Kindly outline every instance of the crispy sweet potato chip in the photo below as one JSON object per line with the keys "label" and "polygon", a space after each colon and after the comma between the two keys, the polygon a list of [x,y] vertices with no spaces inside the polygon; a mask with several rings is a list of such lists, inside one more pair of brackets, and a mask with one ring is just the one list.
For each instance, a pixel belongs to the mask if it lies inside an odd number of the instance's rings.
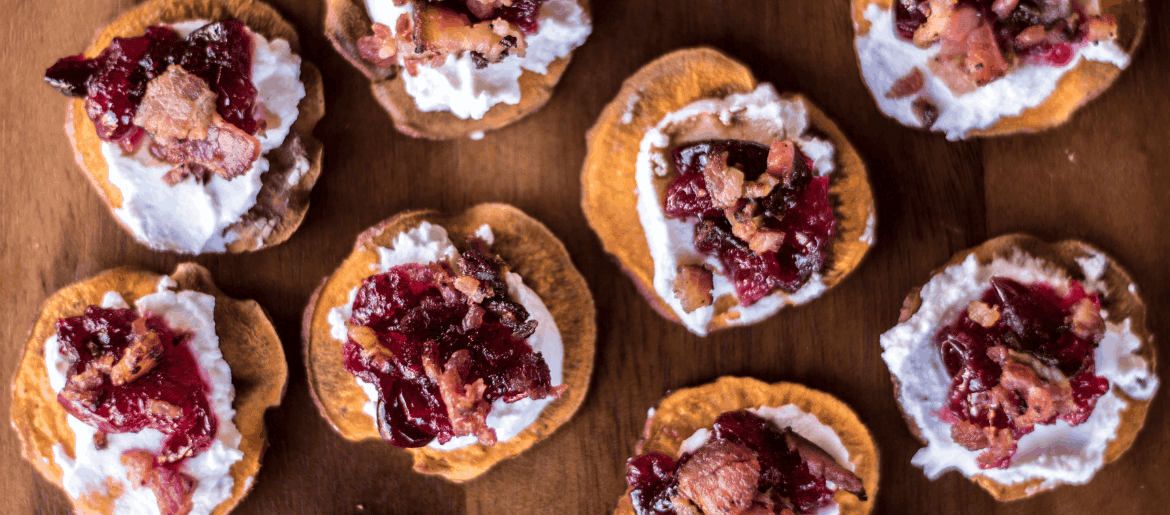
{"label": "crispy sweet potato chip", "polygon": [[[302,57],[300,77],[307,95],[299,103],[299,115],[283,145],[266,153],[271,163],[269,171],[262,175],[263,185],[256,205],[236,224],[228,228],[242,236],[227,247],[229,253],[252,251],[282,243],[298,228],[308,208],[310,191],[320,174],[323,145],[310,134],[324,113],[324,100],[321,76],[316,67]],[[147,27],[161,23],[174,23],[195,19],[218,20],[231,17],[239,18],[252,30],[270,39],[286,39],[295,53],[300,53],[299,39],[294,28],[273,9],[264,3],[248,0],[151,0],[129,11],[105,28],[84,54],[89,58],[95,58],[114,38],[141,35]],[[123,195],[109,180],[109,171],[100,149],[101,141],[86,113],[84,98],[69,100],[65,129],[73,145],[76,160],[111,211],[122,206]],[[287,180],[293,172],[301,172],[300,180],[290,187]]]}
{"label": "crispy sweet potato chip", "polygon": [[[985,129],[971,130],[966,137],[982,137],[1021,133],[1036,132],[1062,124],[1079,108],[1097,96],[1112,84],[1121,73],[1121,69],[1110,63],[1082,60],[1059,80],[1054,92],[1040,105],[1026,109],[1018,115],[999,119],[995,124]],[[1102,14],[1115,16],[1117,23],[1117,45],[1132,56],[1143,38],[1146,20],[1146,9],[1142,0],[1099,0]],[[863,16],[869,5],[874,4],[888,11],[896,0],[852,0],[852,18],[856,36],[867,35],[872,24]],[[871,95],[883,95],[887,93],[871,91]]]}
{"label": "crispy sweet potato chip", "polygon": [[459,242],[485,224],[491,227],[496,239],[492,247],[545,303],[556,322],[564,344],[563,384],[569,388],[560,398],[547,406],[534,423],[514,438],[488,447],[476,444],[453,451],[440,451],[426,447],[407,449],[413,456],[415,470],[427,474],[436,474],[457,482],[472,479],[502,460],[517,455],[554,431],[572,417],[587,393],[594,359],[596,332],[594,303],[584,279],[573,265],[567,250],[544,225],[511,206],[502,204],[482,204],[456,215],[443,215],[433,211],[412,211],[399,214],[360,234],[353,252],[332,275],[325,279],[312,297],[304,315],[302,336],[310,390],[318,409],[336,431],[348,440],[381,439],[373,420],[361,410],[367,398],[350,373],[343,368],[343,343],[332,338],[327,317],[332,308],[347,303],[350,290],[371,274],[371,266],[378,262],[377,247],[389,247],[397,234],[426,221],[445,227],[453,241]]}
{"label": "crispy sweet potato chip", "polygon": [[[675,457],[683,441],[700,428],[711,428],[718,416],[724,412],[766,406],[776,407],[793,404],[803,411],[815,415],[820,422],[834,429],[848,451],[857,476],[861,479],[868,499],[863,501],[845,491],[838,492],[833,498],[839,503],[841,515],[864,515],[872,511],[878,491],[879,452],[870,432],[849,407],[831,395],[796,384],[783,382],[770,384],[752,378],[722,377],[713,383],[676,391],[663,398],[646,424],[643,439],[636,445],[635,454],[642,454],[656,451]],[[613,515],[634,515],[628,489],[619,502]]]}
{"label": "crispy sweet potato chip", "polygon": [[[944,272],[947,267],[961,263],[974,253],[980,265],[985,265],[997,258],[1008,258],[1017,250],[1064,270],[1072,278],[1083,279],[1080,265],[1074,260],[1104,253],[1091,245],[1077,240],[1065,240],[1051,244],[1026,234],[1008,234],[990,240],[977,247],[959,253],[931,273],[932,277]],[[1128,318],[1131,322],[1131,330],[1143,342],[1138,354],[1148,362],[1152,370],[1156,370],[1156,358],[1153,338],[1146,324],[1146,304],[1130,286],[1134,283],[1132,277],[1109,256],[1103,279],[1107,289],[1101,301],[1110,322],[1119,323]],[[1111,390],[1127,403],[1127,407],[1121,413],[1121,421],[1115,438],[1107,444],[1104,460],[1105,464],[1115,461],[1133,444],[1138,431],[1144,423],[1151,401],[1132,399],[1114,384]],[[1020,499],[1054,487],[1043,488],[1039,479],[1013,485],[1000,484],[981,474],[972,479],[999,501],[1010,501]],[[922,304],[921,285],[913,289],[904,301],[900,320],[905,320],[917,312]],[[913,419],[903,411],[903,416],[914,435],[926,443]],[[901,399],[901,385],[892,375],[896,399]]]}
{"label": "crispy sweet potato chip", "polygon": [[[245,457],[230,468],[234,483],[231,497],[213,510],[213,515],[222,515],[230,511],[248,492],[258,471],[267,439],[263,416],[266,409],[279,405],[284,394],[288,371],[281,343],[270,321],[255,301],[231,299],[216,288],[207,270],[195,263],[179,264],[172,276],[180,290],[193,290],[214,296],[216,329],[224,359],[229,365],[236,390],[233,408],[237,411],[234,420],[242,436],[240,448]],[[160,275],[126,268],[118,268],[61,289],[47,300],[30,333],[21,362],[13,383],[12,424],[20,438],[22,455],[49,481],[59,486],[62,482],[62,470],[53,460],[53,446],[63,445],[67,454],[74,455],[74,435],[66,423],[66,414],[51,390],[43,357],[45,341],[56,332],[57,318],[80,315],[87,306],[100,304],[106,291],[118,291],[131,306],[139,297],[156,292]],[[110,513],[120,490],[115,488],[105,495],[91,494],[74,500],[75,509],[87,513]]]}
{"label": "crispy sweet potato chip", "polygon": [[[599,237],[606,251],[614,257],[654,308],[665,318],[678,322],[678,318],[653,288],[654,266],[636,208],[637,199],[635,178],[636,160],[644,134],[668,114],[701,99],[722,98],[735,93],[749,93],[757,87],[757,81],[745,66],[713,49],[693,48],[674,52],[649,63],[625,81],[616,98],[607,105],[587,135],[587,154],[582,173],[582,206],[590,225]],[[858,154],[834,123],[801,95],[784,95],[785,100],[803,102],[807,108],[811,129],[834,144],[837,168],[830,177],[830,196],[838,223],[837,234],[832,240],[828,259],[822,272],[827,288],[836,285],[858,265],[872,244],[872,237],[867,237],[868,221],[876,213],[866,170]],[[709,330],[725,328],[731,320],[727,308],[713,318]]]}
{"label": "crispy sweet potato chip", "polygon": [[[432,139],[449,139],[466,137],[474,133],[501,128],[535,111],[548,102],[558,81],[568,65],[572,55],[558,59],[550,64],[545,75],[525,70],[520,78],[521,101],[517,105],[496,104],[480,119],[462,119],[447,111],[419,112],[414,100],[405,90],[404,83],[394,69],[378,68],[362,58],[358,46],[358,39],[373,35],[372,23],[363,0],[326,0],[325,33],[340,54],[371,80],[371,88],[376,99],[390,114],[398,131],[411,136]],[[576,0],[586,13],[590,14],[590,0]]]}

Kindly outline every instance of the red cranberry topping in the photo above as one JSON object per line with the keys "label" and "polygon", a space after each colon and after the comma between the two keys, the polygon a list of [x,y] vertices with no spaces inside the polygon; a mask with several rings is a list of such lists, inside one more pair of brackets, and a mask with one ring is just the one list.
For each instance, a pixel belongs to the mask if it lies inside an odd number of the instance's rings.
{"label": "red cranberry topping", "polygon": [[734,286],[741,305],[751,305],[778,288],[787,292],[795,292],[823,267],[836,226],[829,197],[829,178],[812,176],[813,162],[793,144],[796,159],[789,178],[759,199],[740,199],[735,209],[740,210],[755,202],[761,218],[759,231],[783,234],[774,249],[757,252],[742,238],[736,235],[726,212],[714,206],[702,172],[714,156],[726,153],[728,166],[742,170],[746,182],[758,179],[767,171],[769,148],[754,142],[734,140],[711,140],[679,146],[672,151],[672,159],[679,174],[669,183],[664,200],[664,209],[668,217],[689,219],[695,222],[694,244],[704,254],[718,256]]}
{"label": "red cranberry topping", "polygon": [[95,59],[86,59],[81,55],[62,58],[45,72],[45,81],[66,95],[86,98],[86,110],[101,138],[108,141],[118,141],[135,135],[134,116],[145,93],[148,82],[165,71],[170,64],[177,64],[205,81],[217,95],[217,112],[226,120],[249,134],[256,134],[261,124],[256,115],[256,90],[251,77],[253,47],[251,37],[243,23],[233,18],[206,25],[190,34],[186,40],[180,39],[173,29],[161,26],[149,27],[143,37],[117,38]]}
{"label": "red cranberry topping", "polygon": [[140,316],[134,309],[106,309],[90,305],[81,316],[58,319],[57,332],[62,352],[71,362],[66,386],[58,396],[58,402],[73,416],[105,433],[134,433],[150,427],[166,434],[161,449],[155,451],[156,466],[177,467],[182,461],[208,448],[217,433],[218,423],[210,407],[209,388],[190,349],[185,342],[190,335],[176,332],[159,315]]}
{"label": "red cranberry topping", "polygon": [[[1091,415],[1098,398],[1108,391],[1109,381],[1095,374],[1094,350],[1103,336],[1103,331],[1077,331],[1076,308],[1086,302],[1087,321],[1096,321],[1103,329],[1098,294],[1088,294],[1079,282],[1071,280],[1068,293],[1062,296],[1051,285],[1041,282],[1025,285],[1009,278],[995,277],[979,301],[936,334],[934,341],[952,378],[948,405],[940,417],[959,426],[952,434],[971,443],[966,447],[975,451],[990,445],[993,450],[979,460],[982,468],[1005,468],[1010,465],[1019,438],[1033,431],[1035,423],[1052,424],[1058,417],[1073,426],[1083,422]],[[1002,442],[1001,449],[995,450],[996,438]]]}
{"label": "red cranberry topping", "polygon": [[[747,411],[725,412],[715,420],[710,442],[724,441],[747,448],[756,453],[760,471],[757,487],[761,499],[756,503],[778,507],[787,504],[798,514],[814,513],[833,502],[833,491],[828,488],[824,477],[813,473],[799,452],[791,446],[784,432],[769,421]],[[631,490],[630,497],[637,515],[671,515],[675,513],[673,499],[679,496],[678,472],[693,455],[685,452],[676,462],[665,454],[653,452],[628,459],[626,481]]]}
{"label": "red cranberry topping", "polygon": [[[463,384],[471,385],[483,380],[482,400],[489,404],[500,398],[511,403],[526,397],[536,399],[559,396],[564,387],[552,387],[547,363],[526,341],[536,327],[523,307],[508,299],[502,261],[486,254],[486,246],[474,238],[460,261],[460,275],[445,263],[428,265],[412,264],[395,267],[385,273],[365,278],[355,298],[349,323],[351,335],[344,347],[346,369],[361,379],[375,385],[379,392],[380,427],[386,440],[399,447],[420,447],[435,439],[444,444],[456,435],[438,380],[427,368],[428,360],[441,368],[454,366],[452,356],[463,352],[471,358],[462,375]],[[364,346],[354,338],[356,328],[368,328],[377,339]],[[483,299],[476,303],[467,292]],[[468,288],[468,279],[474,279],[474,285]]]}

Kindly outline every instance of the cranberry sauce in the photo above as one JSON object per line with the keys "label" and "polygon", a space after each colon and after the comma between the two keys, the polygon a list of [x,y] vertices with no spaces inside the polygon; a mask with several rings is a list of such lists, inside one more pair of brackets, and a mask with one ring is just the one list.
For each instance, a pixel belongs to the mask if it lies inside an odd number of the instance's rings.
{"label": "cranberry sauce", "polygon": [[[704,179],[703,170],[712,156],[726,151],[728,164],[743,171],[745,181],[756,180],[766,171],[769,148],[754,142],[734,140],[710,140],[676,147],[672,152],[672,159],[679,174],[668,185],[664,201],[664,209],[668,217],[685,219],[695,222],[694,244],[701,252],[718,257],[733,283],[741,305],[751,305],[778,288],[787,292],[795,292],[815,273],[821,270],[826,260],[829,244],[837,229],[829,194],[829,177],[813,177],[813,161],[796,148],[799,166],[795,166],[790,185],[778,185],[766,196],[757,200],[763,217],[761,230],[785,234],[778,250],[756,253],[750,249],[747,242],[733,234],[732,226],[724,211],[714,207]],[[748,199],[740,199],[740,207],[748,203]]]}
{"label": "cranberry sauce", "polygon": [[[344,346],[346,369],[363,380],[375,385],[380,394],[383,435],[391,444],[401,447],[420,447],[435,439],[444,444],[455,435],[437,382],[425,372],[424,359],[432,359],[442,368],[456,351],[469,350],[471,361],[467,384],[483,378],[486,388],[483,397],[489,404],[498,399],[513,402],[550,388],[550,374],[547,364],[498,312],[493,310],[493,299],[486,300],[482,305],[470,303],[464,293],[438,285],[439,277],[454,274],[448,265],[407,264],[364,279],[354,301],[350,325],[371,328],[377,337],[377,345],[389,352],[376,359],[370,358],[352,337]],[[527,312],[522,312],[515,318],[528,319]],[[506,285],[501,285],[501,294],[506,296]]]}
{"label": "cranberry sauce", "polygon": [[1041,282],[1025,285],[1008,278],[996,277],[991,280],[992,286],[982,294],[981,302],[1002,312],[998,320],[988,327],[973,321],[967,311],[963,311],[955,322],[942,328],[934,338],[952,381],[945,419],[967,421],[981,428],[1010,429],[1014,440],[1033,431],[1034,426],[1020,427],[1012,423],[1002,407],[996,407],[994,413],[988,409],[987,394],[1001,382],[1002,366],[989,355],[988,350],[996,346],[1004,346],[1011,350],[1029,354],[1045,365],[1058,369],[1069,381],[1077,409],[1073,412],[1059,415],[1041,423],[1051,424],[1058,417],[1073,425],[1081,423],[1090,416],[1098,398],[1109,390],[1109,382],[1095,373],[1094,350],[1097,344],[1090,338],[1080,337],[1070,328],[1069,319],[1073,305],[1087,297],[1097,309],[1101,306],[1097,294],[1088,294],[1079,282],[1071,280],[1068,293],[1062,296],[1052,286]]}
{"label": "cranberry sauce", "polygon": [[[759,492],[770,492],[773,497],[788,499],[800,514],[814,513],[833,501],[833,493],[827,486],[824,478],[814,475],[797,451],[790,449],[782,432],[775,424],[748,411],[723,412],[715,421],[710,441],[723,440],[746,447],[757,453],[760,475],[757,486]],[[663,453],[653,452],[628,459],[626,481],[631,490],[630,497],[637,515],[669,515],[675,513],[670,498],[678,495],[678,469],[692,457],[690,453],[683,454],[676,462]]]}
{"label": "cranberry sauce", "polygon": [[[147,314],[145,318],[145,328],[157,334],[161,347],[154,367],[144,374],[117,386],[106,373],[96,375],[97,380],[85,387],[88,399],[68,399],[64,389],[57,399],[70,414],[105,433],[134,433],[149,427],[166,434],[161,448],[155,455],[158,464],[175,464],[208,448],[216,435],[219,423],[210,407],[209,388],[194,356],[185,342],[190,334],[176,333],[161,316]],[[137,338],[132,327],[140,316],[134,309],[106,309],[90,305],[81,316],[58,319],[57,332],[63,354],[73,361],[66,376],[71,378],[66,390],[76,385],[75,376],[84,372],[91,363],[96,366],[101,358],[112,355],[115,363],[122,358]]]}
{"label": "cranberry sauce", "polygon": [[[1059,67],[1065,66],[1076,56],[1076,46],[1084,42],[1087,32],[1084,26],[1072,27],[1065,19],[1044,23],[1039,8],[1024,0],[1007,16],[1001,18],[992,10],[995,0],[959,0],[955,8],[966,7],[975,9],[982,18],[991,22],[998,47],[1005,55],[1010,54],[1018,55],[1027,61],[1036,64]],[[894,4],[895,25],[898,36],[908,41],[913,39],[914,32],[927,20],[927,16],[917,9],[917,0],[897,0]],[[1040,24],[1050,33],[1059,37],[1025,49],[1016,44],[1017,38],[1024,30]],[[1083,7],[1076,1],[1069,6],[1081,21],[1087,19]]]}
{"label": "cranberry sauce", "polygon": [[135,134],[133,120],[150,80],[166,71],[168,66],[176,64],[204,80],[217,95],[217,113],[227,121],[250,134],[255,134],[260,128],[255,105],[257,92],[251,77],[253,47],[250,33],[243,23],[234,18],[206,25],[190,34],[186,40],[181,39],[174,30],[163,26],[149,27],[144,35],[130,38],[116,38],[94,59],[86,59],[83,54],[62,58],[46,71],[45,81],[66,95],[86,98],[86,109],[101,139],[116,142]]}
{"label": "cranberry sauce", "polygon": [[527,35],[531,35],[539,30],[539,17],[541,8],[545,0],[513,0],[510,6],[498,6],[489,15],[482,18],[474,15],[467,7],[467,0],[423,0],[429,3],[436,4],[467,16],[470,21],[477,22],[492,19],[501,18],[518,27]]}

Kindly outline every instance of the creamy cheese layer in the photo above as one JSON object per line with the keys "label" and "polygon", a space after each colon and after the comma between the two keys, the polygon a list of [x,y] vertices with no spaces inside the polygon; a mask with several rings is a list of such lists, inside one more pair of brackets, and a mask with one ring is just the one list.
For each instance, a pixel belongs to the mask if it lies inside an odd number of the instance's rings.
{"label": "creamy cheese layer", "polygon": [[[921,290],[922,306],[914,316],[883,334],[880,339],[885,360],[891,372],[901,384],[900,404],[918,427],[927,443],[911,460],[933,479],[950,469],[958,470],[968,477],[982,475],[1002,484],[1014,484],[1036,479],[1044,481],[1038,488],[1047,488],[1061,483],[1080,484],[1087,482],[1102,466],[1107,443],[1116,437],[1122,411],[1128,404],[1117,393],[1118,389],[1134,399],[1149,400],[1156,391],[1159,381],[1147,362],[1137,354],[1142,343],[1131,330],[1129,318],[1119,323],[1106,322],[1106,336],[1095,351],[1097,374],[1110,380],[1111,390],[1099,399],[1088,421],[1074,427],[1060,419],[1053,425],[1037,425],[1035,431],[1019,439],[1018,452],[1010,468],[981,470],[975,460],[980,451],[968,451],[952,440],[949,426],[934,414],[946,406],[950,378],[932,341],[938,330],[951,322],[988,288],[992,277],[1007,277],[1023,283],[1046,282],[1062,292],[1066,290],[1069,277],[1066,273],[1017,250],[1013,256],[981,266],[973,255],[933,277]],[[1086,279],[1082,284],[1087,290],[1104,296],[1103,276],[1107,262],[1102,254],[1079,260]]]}
{"label": "creamy cheese layer", "polygon": [[[823,423],[813,414],[805,412],[793,403],[778,407],[764,406],[748,409],[748,411],[775,424],[779,429],[788,428],[818,446],[832,457],[835,461],[851,471],[856,471],[856,467],[849,459],[849,452],[834,429]],[[712,431],[706,428],[700,428],[681,444],[678,455],[689,452],[693,453],[707,443],[712,435]],[[840,511],[837,503],[833,502],[816,513],[819,515],[838,515]],[[832,482],[828,481],[829,488],[835,488]],[[653,416],[652,410],[649,416]]]}
{"label": "creamy cheese layer", "polygon": [[[424,264],[445,261],[457,270],[458,251],[444,228],[424,221],[416,227],[396,235],[391,249],[379,248],[380,262],[372,267],[375,274],[384,273],[393,267],[413,263]],[[534,352],[541,353],[549,368],[552,386],[560,385],[563,380],[563,342],[554,319],[538,295],[524,284],[520,275],[509,272],[505,277],[512,300],[522,305],[538,324],[535,333],[527,339]],[[537,420],[542,410],[555,399],[548,398],[537,400],[526,398],[509,404],[501,399],[494,401],[485,422],[496,431],[498,443],[508,441]],[[343,344],[348,341],[346,322],[352,316],[352,306],[359,287],[354,287],[350,292],[348,303],[331,309],[328,315],[332,337]],[[375,420],[379,393],[374,385],[355,377],[355,380],[367,395],[368,399],[362,411]],[[478,443],[474,435],[452,438],[445,444],[439,444],[436,439],[428,445],[439,450],[452,450]],[[483,225],[475,233],[489,245],[495,240],[489,226]]]}
{"label": "creamy cheese layer", "polygon": [[[401,71],[406,91],[413,97],[419,110],[424,112],[447,111],[462,119],[482,119],[491,107],[498,104],[517,105],[521,98],[519,79],[525,69],[543,75],[552,62],[568,55],[583,43],[591,32],[591,20],[575,0],[547,0],[541,7],[538,31],[526,37],[527,47],[525,57],[510,55],[500,62],[478,69],[467,51],[458,56],[451,54],[441,66],[420,65],[416,76]],[[373,22],[386,25],[395,32],[399,16],[415,12],[414,0],[410,0],[401,6],[394,6],[394,0],[366,0],[367,10]]]}
{"label": "creamy cheese layer", "polygon": [[[109,180],[122,193],[122,206],[114,210],[115,215],[134,235],[138,241],[152,248],[190,254],[225,252],[227,245],[239,239],[239,234],[226,231],[255,205],[262,183],[261,175],[269,170],[270,164],[264,154],[282,145],[299,113],[299,102],[305,95],[304,84],[299,80],[301,58],[292,52],[288,42],[282,39],[270,41],[255,32],[251,32],[254,45],[252,78],[258,92],[257,103],[269,124],[255,135],[260,140],[262,155],[245,174],[229,181],[212,173],[206,184],[199,184],[190,177],[172,187],[167,185],[161,178],[174,167],[151,156],[148,144],[142,144],[136,154],[125,154],[117,144],[103,141],[101,145],[102,155],[109,168]],[[172,27],[183,37],[208,23],[205,19],[178,23]],[[300,176],[289,177],[294,184]]]}
{"label": "creamy cheese layer", "polygon": [[[663,204],[670,177],[675,174],[669,153],[675,146],[692,141],[727,138],[750,139],[765,144],[778,140],[793,140],[814,163],[814,175],[826,176],[835,170],[834,149],[831,143],[805,134],[809,126],[807,111],[802,102],[782,100],[770,84],[764,83],[751,93],[731,95],[723,99],[701,100],[669,114],[645,134],[641,142],[636,167],[637,209],[654,264],[654,289],[690,331],[700,336],[707,335],[709,325],[715,314],[715,306],[706,306],[687,314],[672,290],[679,265],[702,264],[714,271],[713,292],[714,299],[735,295],[733,282],[722,272],[723,268],[717,257],[704,255],[693,244],[694,224],[684,220],[667,218]],[[739,316],[729,320],[729,325],[747,325],[771,316],[785,306],[805,303],[819,296],[826,288],[820,274],[814,274],[802,288],[791,294],[778,290],[750,306],[736,306],[729,310]],[[695,119],[704,119],[697,130]]]}
{"label": "creamy cheese layer", "polygon": [[1112,41],[1090,43],[1076,51],[1077,55],[1067,65],[1059,67],[1025,63],[1003,77],[964,95],[956,96],[942,80],[931,75],[927,62],[940,51],[941,44],[923,50],[896,35],[893,9],[883,9],[873,2],[864,13],[864,18],[873,24],[867,34],[856,38],[855,43],[863,77],[882,111],[906,126],[922,128],[922,123],[914,113],[911,105],[915,97],[892,99],[885,96],[895,82],[917,67],[924,73],[925,82],[923,90],[939,107],[939,117],[930,130],[945,133],[949,140],[964,139],[969,131],[989,128],[1002,118],[1018,115],[1026,108],[1038,106],[1053,93],[1060,78],[1083,60],[1111,63],[1122,69],[1128,66],[1131,57]]}
{"label": "creamy cheese layer", "polygon": [[[244,457],[240,449],[241,435],[233,421],[235,412],[232,406],[235,393],[229,365],[223,359],[215,329],[214,311],[215,297],[192,291],[173,291],[177,285],[167,276],[160,280],[157,292],[140,298],[135,305],[139,312],[161,315],[173,329],[193,334],[187,343],[209,387],[208,398],[219,425],[216,437],[209,448],[184,462],[180,470],[199,481],[192,495],[192,515],[205,515],[232,496],[233,479],[229,468]],[[116,514],[160,514],[156,496],[150,489],[134,486],[127,478],[128,469],[121,463],[121,455],[128,450],[144,449],[156,452],[161,449],[164,433],[148,428],[136,433],[108,434],[106,448],[98,450],[92,442],[97,429],[66,413],[67,424],[74,434],[73,457],[63,443],[53,447],[54,462],[63,469],[63,488],[73,500],[95,492],[107,493],[111,480],[124,491],[114,504]],[[55,334],[46,341],[44,357],[51,389],[57,394],[66,385],[69,364],[61,353],[58,339]],[[106,292],[102,304],[104,308],[129,308],[118,292]]]}

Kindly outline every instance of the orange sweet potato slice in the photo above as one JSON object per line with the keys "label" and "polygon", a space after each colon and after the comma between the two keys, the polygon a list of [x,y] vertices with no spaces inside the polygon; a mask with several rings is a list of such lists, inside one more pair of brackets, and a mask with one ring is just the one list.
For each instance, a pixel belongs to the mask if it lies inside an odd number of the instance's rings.
{"label": "orange sweet potato slice", "polygon": [[[1110,63],[1082,60],[1059,80],[1055,91],[1041,104],[1025,110],[1018,115],[1002,118],[986,129],[971,130],[966,137],[983,137],[1035,132],[1060,125],[1069,119],[1074,112],[1109,87],[1121,73],[1121,69]],[[1115,16],[1118,23],[1117,40],[1118,46],[1132,56],[1141,42],[1146,22],[1146,10],[1143,0],[1099,0],[1101,13]],[[872,3],[885,10],[891,9],[894,0],[852,0],[852,18],[856,36],[868,34],[871,24],[863,15]],[[872,95],[884,95],[887,93],[870,91]]]}
{"label": "orange sweet potato slice", "polygon": [[[646,424],[643,439],[636,445],[635,454],[659,452],[675,457],[683,441],[700,428],[711,428],[718,416],[724,412],[766,406],[776,407],[793,404],[806,413],[814,414],[819,421],[835,431],[848,451],[855,473],[862,481],[867,497],[865,502],[843,490],[835,495],[842,515],[863,515],[871,512],[875,503],[879,482],[879,451],[868,429],[848,406],[831,395],[798,384],[781,382],[770,384],[751,378],[722,377],[713,383],[675,391],[661,400]],[[631,515],[635,514],[628,490],[619,501],[613,515]]]}
{"label": "orange sweet potato slice", "polygon": [[[363,0],[326,0],[325,33],[340,54],[371,80],[371,89],[376,99],[391,116],[398,130],[408,136],[432,139],[451,139],[465,137],[477,132],[499,129],[537,110],[548,102],[558,81],[568,65],[572,54],[552,62],[544,75],[525,69],[520,78],[521,99],[519,105],[496,104],[480,119],[462,119],[447,111],[424,112],[419,110],[414,100],[405,90],[404,82],[396,70],[376,67],[362,58],[357,45],[359,38],[373,34],[372,23]],[[586,13],[590,13],[590,0],[576,0]]]}
{"label": "orange sweet potato slice", "polygon": [[441,451],[426,447],[407,449],[412,455],[416,472],[440,475],[457,483],[472,479],[502,460],[516,455],[532,446],[569,420],[581,404],[588,389],[595,353],[596,325],[593,299],[583,278],[573,265],[566,249],[544,225],[515,208],[504,204],[482,204],[455,215],[444,215],[434,211],[410,211],[399,214],[360,234],[353,252],[342,264],[314,293],[304,315],[302,336],[309,384],[313,399],[324,417],[339,434],[350,440],[381,439],[373,419],[361,411],[367,398],[350,373],[343,368],[343,343],[332,338],[327,317],[332,308],[347,303],[350,290],[372,273],[371,266],[378,262],[377,247],[390,247],[395,235],[426,221],[444,227],[453,241],[459,242],[485,224],[491,227],[496,239],[492,247],[545,303],[556,322],[564,344],[563,384],[569,387],[562,397],[548,405],[533,424],[512,439],[487,447],[477,444],[451,451]]}
{"label": "orange sweet potato slice", "polygon": [[[315,66],[302,58],[300,77],[307,95],[299,103],[299,115],[283,145],[266,153],[272,167],[262,176],[263,184],[255,206],[230,228],[242,236],[226,248],[229,253],[247,252],[273,246],[287,240],[299,226],[308,209],[310,192],[321,171],[323,144],[312,136],[312,129],[324,114],[324,99],[321,75]],[[248,0],[151,0],[129,11],[105,28],[85,53],[86,58],[94,58],[115,38],[142,35],[147,27],[161,23],[174,23],[196,19],[217,20],[233,17],[240,19],[252,30],[270,40],[286,39],[295,53],[301,53],[296,30],[272,8],[264,3]],[[73,99],[69,102],[65,129],[73,145],[76,160],[111,212],[122,206],[123,195],[109,180],[109,171],[100,149],[101,141],[86,113],[84,99]],[[290,185],[288,179],[293,171],[304,170],[298,182]],[[297,157],[303,153],[307,160]],[[152,242],[140,242],[149,246]]]}
{"label": "orange sweet potato slice", "polygon": [[[171,276],[181,290],[198,291],[215,297],[214,318],[221,351],[230,368],[236,390],[233,407],[236,411],[234,422],[242,435],[240,449],[245,455],[229,469],[234,482],[231,497],[212,510],[213,515],[225,515],[246,495],[254,482],[266,444],[265,411],[279,404],[284,394],[288,372],[282,346],[274,328],[261,307],[254,301],[233,299],[223,294],[214,284],[207,269],[195,264],[185,263],[179,265]],[[44,342],[56,332],[57,318],[81,315],[87,306],[100,304],[106,291],[117,291],[132,305],[139,297],[156,292],[160,275],[127,268],[118,268],[61,289],[47,300],[30,333],[12,388],[12,424],[20,438],[22,455],[47,479],[58,486],[62,484],[62,469],[53,460],[53,446],[62,445],[68,455],[74,455],[74,435],[66,423],[66,414],[50,388],[44,357]],[[74,500],[74,508],[83,513],[112,513],[113,505],[120,492],[117,488],[103,494],[90,494]]]}
{"label": "orange sweet potato slice", "polygon": [[[981,265],[985,265],[997,258],[1009,258],[1017,250],[1064,270],[1071,278],[1084,278],[1076,259],[1105,253],[1087,243],[1076,240],[1065,240],[1051,244],[1026,234],[1009,234],[992,239],[979,246],[959,253],[931,273],[932,277],[944,272],[946,268],[961,263],[973,254]],[[1146,306],[1135,290],[1130,289],[1134,279],[1108,255],[1103,280],[1107,288],[1101,301],[1110,322],[1119,323],[1128,318],[1131,323],[1130,328],[1142,343],[1138,354],[1149,363],[1152,370],[1156,370],[1156,359],[1152,336],[1146,324]],[[1127,406],[1121,413],[1121,422],[1115,438],[1107,444],[1104,464],[1114,462],[1133,444],[1138,431],[1143,426],[1151,401],[1132,399],[1114,384],[1112,391],[1126,402]],[[1000,483],[978,474],[973,480],[999,501],[1010,501],[1028,497],[1056,486],[1043,487],[1039,479],[1013,485]],[[922,304],[921,286],[913,289],[904,301],[901,320],[907,319],[918,311]],[[903,416],[914,435],[926,444],[914,420],[903,409]],[[896,399],[901,400],[900,382],[892,376]]]}
{"label": "orange sweet potato slice", "polygon": [[[644,134],[668,114],[699,100],[725,97],[731,94],[752,92],[757,86],[757,80],[744,65],[710,48],[692,48],[670,53],[646,65],[625,81],[616,98],[607,105],[587,135],[587,154],[582,173],[582,206],[589,224],[598,235],[606,251],[613,256],[653,307],[665,318],[678,322],[678,318],[653,287],[654,266],[636,208],[636,160]],[[876,213],[866,170],[858,154],[835,124],[815,106],[799,94],[784,95],[785,100],[803,102],[807,108],[811,130],[834,145],[837,168],[830,176],[830,196],[838,223],[837,232],[830,245],[829,258],[822,272],[825,285],[831,288],[856,268],[874,241],[867,234],[868,222]],[[711,320],[710,331],[726,328],[731,319],[726,310],[735,305],[717,302],[717,315]]]}

